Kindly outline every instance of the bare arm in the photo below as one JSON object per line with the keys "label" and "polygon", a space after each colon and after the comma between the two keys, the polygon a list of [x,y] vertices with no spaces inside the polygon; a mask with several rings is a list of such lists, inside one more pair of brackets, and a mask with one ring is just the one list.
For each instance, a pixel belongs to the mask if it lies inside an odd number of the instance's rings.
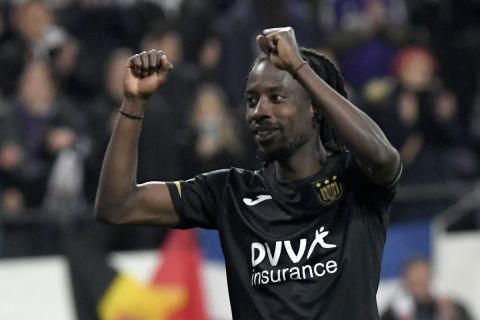
{"label": "bare arm", "polygon": [[112,224],[142,224],[172,226],[178,223],[179,219],[174,209],[167,185],[162,182],[151,182],[139,185],[136,182],[138,140],[141,129],[141,120],[144,112],[146,99],[158,89],[167,79],[171,66],[166,57],[161,51],[152,50],[131,57],[128,61],[125,73],[124,84],[125,99],[120,109],[104,159],[100,176],[95,205],[95,214],[97,219]]}
{"label": "bare arm", "polygon": [[276,28],[265,30],[263,35],[258,36],[257,40],[262,50],[268,54],[272,63],[277,67],[291,73],[303,86],[310,94],[317,105],[321,106],[321,111],[331,122],[355,156],[362,171],[375,183],[385,185],[393,182],[400,172],[400,158],[398,152],[389,142],[381,130],[371,118],[338,93],[327,84],[307,65],[302,65],[304,62],[301,57],[295,40],[295,36],[292,28]]}

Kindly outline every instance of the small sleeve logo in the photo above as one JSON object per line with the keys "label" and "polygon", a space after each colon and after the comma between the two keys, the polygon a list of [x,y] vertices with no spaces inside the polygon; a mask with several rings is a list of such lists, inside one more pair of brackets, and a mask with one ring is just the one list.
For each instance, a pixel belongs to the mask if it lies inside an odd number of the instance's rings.
{"label": "small sleeve logo", "polygon": [[314,182],[313,185],[316,192],[318,198],[323,205],[328,205],[337,200],[342,196],[342,187],[336,175],[335,175],[330,178],[319,180]]}
{"label": "small sleeve logo", "polygon": [[254,206],[266,200],[271,200],[273,196],[269,195],[258,195],[257,194],[256,199],[247,198],[243,198],[243,202],[247,205],[250,206]]}

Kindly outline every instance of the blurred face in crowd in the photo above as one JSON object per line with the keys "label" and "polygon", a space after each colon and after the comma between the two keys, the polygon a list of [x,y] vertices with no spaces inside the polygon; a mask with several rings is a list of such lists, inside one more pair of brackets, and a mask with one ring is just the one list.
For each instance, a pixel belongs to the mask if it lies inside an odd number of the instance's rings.
{"label": "blurred face in crowd", "polygon": [[27,40],[34,41],[42,38],[51,26],[53,18],[49,9],[43,1],[34,1],[28,1],[23,4],[18,5],[13,12],[13,21],[16,28]]}
{"label": "blurred face in crowd", "polygon": [[200,91],[195,104],[193,116],[193,120],[195,124],[200,125],[206,121],[218,121],[220,122],[226,117],[225,112],[225,108],[222,99],[218,94],[216,90],[206,87]]}
{"label": "blurred face in crowd", "polygon": [[416,261],[409,264],[406,269],[404,275],[404,283],[406,288],[416,301],[423,302],[427,302],[430,298],[430,293],[431,271],[429,266],[426,262],[422,261]]}
{"label": "blurred face in crowd", "polygon": [[252,69],[247,82],[246,99],[247,105],[246,118],[261,153],[268,159],[279,159],[288,157],[311,139],[318,139],[318,134],[314,124],[314,112],[309,95],[297,81],[293,79],[289,73],[278,69],[268,61],[264,60],[256,64]]}
{"label": "blurred face in crowd", "polygon": [[182,61],[183,57],[182,46],[182,41],[181,37],[179,33],[174,31],[170,31],[160,36],[148,35],[143,38],[141,46],[143,50],[148,51],[152,49],[161,50],[165,53],[169,60],[174,66]]}
{"label": "blurred face in crowd", "polygon": [[47,64],[40,62],[33,62],[27,65],[21,77],[19,91],[20,99],[27,109],[28,112],[33,115],[45,115],[49,111],[55,95],[55,88],[51,74]]}
{"label": "blurred face in crowd", "polygon": [[222,46],[219,38],[213,37],[208,37],[204,43],[199,54],[199,62],[202,67],[208,70],[214,69],[219,64],[222,54]]}
{"label": "blurred face in crowd", "polygon": [[437,99],[435,106],[435,114],[436,118],[440,121],[445,122],[452,120],[455,116],[457,111],[457,98],[453,92],[443,92]]}
{"label": "blurred face in crowd", "polygon": [[435,66],[431,56],[427,53],[423,51],[412,51],[404,57],[399,66],[398,71],[398,77],[403,86],[408,89],[414,91],[420,91],[424,90],[431,85],[434,75]]}
{"label": "blurred face in crowd", "polygon": [[219,92],[211,87],[207,86],[201,88],[197,97],[192,116],[192,122],[196,132],[196,150],[198,155],[207,158],[213,156],[226,143],[228,132],[228,128],[224,127],[229,124],[225,110],[225,106]]}

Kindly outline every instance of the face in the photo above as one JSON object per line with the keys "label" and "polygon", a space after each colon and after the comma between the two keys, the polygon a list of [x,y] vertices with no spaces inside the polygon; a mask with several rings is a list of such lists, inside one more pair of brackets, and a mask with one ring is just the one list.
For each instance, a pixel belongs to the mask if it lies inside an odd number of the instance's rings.
{"label": "face", "polygon": [[16,16],[16,26],[20,33],[30,41],[35,41],[44,36],[50,27],[52,23],[52,16],[50,11],[46,4],[42,2],[34,2],[28,3],[28,2],[23,5],[20,5],[15,12]]}
{"label": "face", "polygon": [[421,261],[412,263],[406,270],[404,277],[405,285],[407,289],[417,301],[422,301],[427,300],[429,296],[430,280],[431,277],[430,273],[430,269],[427,263]]}
{"label": "face", "polygon": [[266,160],[276,160],[289,157],[309,140],[319,138],[314,123],[314,111],[309,95],[303,88],[288,72],[278,69],[267,61],[262,61],[254,66],[248,78],[246,92],[246,119],[260,152]]}
{"label": "face", "polygon": [[404,86],[411,90],[415,91],[419,91],[423,90],[429,86],[432,82],[434,75],[434,66],[430,58],[426,54],[422,53],[414,53],[405,61],[402,67],[399,71],[399,76],[400,80]]}
{"label": "face", "polygon": [[42,115],[48,112],[51,107],[51,103],[55,96],[55,86],[52,79],[50,70],[46,64],[39,62],[33,62],[26,67],[21,78],[19,92],[21,101],[22,101],[30,114],[35,115]]}

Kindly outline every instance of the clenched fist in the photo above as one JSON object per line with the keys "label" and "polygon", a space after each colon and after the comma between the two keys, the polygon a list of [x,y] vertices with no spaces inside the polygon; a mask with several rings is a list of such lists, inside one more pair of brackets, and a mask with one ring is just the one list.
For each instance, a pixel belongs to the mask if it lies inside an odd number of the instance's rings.
{"label": "clenched fist", "polygon": [[297,69],[304,62],[300,55],[293,28],[289,27],[284,27],[278,28],[265,29],[262,34],[257,36],[256,40],[260,48],[268,57],[271,63],[276,67],[280,69],[285,70],[293,74]]}
{"label": "clenched fist", "polygon": [[144,51],[129,58],[127,63],[124,81],[124,95],[128,98],[135,98],[146,99],[165,83],[168,77],[169,72],[173,67],[163,52],[159,50],[151,50],[147,52]]}

